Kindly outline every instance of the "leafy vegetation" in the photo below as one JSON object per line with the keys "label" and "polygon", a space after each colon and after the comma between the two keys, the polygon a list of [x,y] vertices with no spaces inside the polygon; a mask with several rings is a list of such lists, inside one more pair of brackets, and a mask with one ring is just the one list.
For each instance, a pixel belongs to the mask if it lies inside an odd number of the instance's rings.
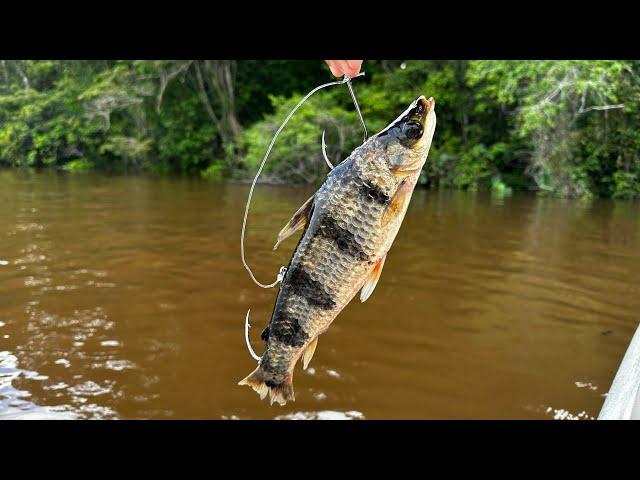
{"label": "leafy vegetation", "polygon": [[[76,174],[90,169],[200,175],[210,179],[245,179],[254,172],[279,124],[302,95],[315,86],[331,79],[322,61],[5,61],[0,61],[0,166],[58,167]],[[607,196],[627,198],[640,197],[640,90],[639,61],[365,61],[366,75],[353,82],[370,134],[380,130],[420,94],[436,97],[438,125],[430,157],[420,181],[432,188],[487,189],[504,196],[513,190],[534,189],[545,194],[582,197]],[[336,86],[317,93],[296,113],[278,139],[262,180],[277,183],[314,183],[326,175],[320,140],[325,129],[329,159],[336,164],[362,141],[362,132],[346,87]]]}

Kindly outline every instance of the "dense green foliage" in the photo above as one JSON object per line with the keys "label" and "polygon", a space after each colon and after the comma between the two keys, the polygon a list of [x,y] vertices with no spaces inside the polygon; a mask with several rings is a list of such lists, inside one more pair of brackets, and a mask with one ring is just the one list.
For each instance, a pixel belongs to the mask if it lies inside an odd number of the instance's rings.
{"label": "dense green foliage", "polygon": [[[197,174],[210,178],[247,178],[257,167],[277,127],[305,92],[331,78],[322,61],[6,61],[0,61],[0,166],[55,166],[74,173],[92,169]],[[438,124],[430,157],[422,176],[423,184],[439,188],[491,189],[502,195],[514,189],[531,189],[562,196],[640,197],[640,113],[639,61],[364,61],[365,76],[353,82],[370,134],[382,129],[419,95],[435,96]],[[327,172],[321,153],[321,133],[326,130],[328,156],[336,163],[362,141],[362,132],[346,86],[335,86],[317,93],[293,117],[277,141],[264,175],[264,181],[308,183],[320,181]]]}

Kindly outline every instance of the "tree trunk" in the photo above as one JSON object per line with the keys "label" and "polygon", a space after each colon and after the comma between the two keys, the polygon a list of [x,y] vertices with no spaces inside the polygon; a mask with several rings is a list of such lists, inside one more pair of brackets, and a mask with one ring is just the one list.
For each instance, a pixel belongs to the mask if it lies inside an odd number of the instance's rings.
{"label": "tree trunk", "polygon": [[21,78],[23,82],[25,90],[28,90],[30,87],[29,81],[27,76],[20,64],[20,61],[16,61],[15,64],[16,70]]}
{"label": "tree trunk", "polygon": [[8,69],[6,64],[6,60],[2,60],[3,75],[5,84],[7,87],[9,84]]}
{"label": "tree trunk", "polygon": [[239,134],[240,128],[235,109],[235,61],[229,60],[205,60],[203,63],[204,69],[207,74],[207,79],[210,85],[216,93],[221,106],[221,128],[225,130],[227,138],[235,143]]}

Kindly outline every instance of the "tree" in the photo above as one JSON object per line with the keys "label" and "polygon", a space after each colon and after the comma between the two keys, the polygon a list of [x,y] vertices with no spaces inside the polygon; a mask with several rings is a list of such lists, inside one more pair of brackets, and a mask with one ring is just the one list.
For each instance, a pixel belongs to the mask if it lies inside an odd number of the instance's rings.
{"label": "tree", "polygon": [[514,133],[532,146],[527,173],[531,175],[540,189],[564,196],[587,196],[596,192],[599,173],[581,147],[581,133],[587,129],[594,135],[606,130],[606,119],[615,111],[623,117],[625,107],[623,91],[632,85],[637,89],[636,76],[631,62],[617,61],[477,61],[471,63],[469,74],[470,84],[477,88],[476,97],[487,96],[503,105],[515,119]]}

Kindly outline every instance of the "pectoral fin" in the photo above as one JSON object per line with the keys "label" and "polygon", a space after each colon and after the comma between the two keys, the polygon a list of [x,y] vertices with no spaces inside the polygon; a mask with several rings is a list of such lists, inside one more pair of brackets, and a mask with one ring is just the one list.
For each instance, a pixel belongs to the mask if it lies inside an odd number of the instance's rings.
{"label": "pectoral fin", "polygon": [[302,359],[303,361],[303,369],[306,370],[308,365],[310,362],[314,354],[317,344],[318,340],[318,336],[311,341],[311,342],[304,351]]}
{"label": "pectoral fin", "polygon": [[315,194],[311,197],[294,213],[291,219],[279,233],[276,244],[273,248],[275,250],[278,248],[279,244],[301,228],[306,226],[312,214]]}
{"label": "pectoral fin", "polygon": [[386,258],[386,254],[378,260],[373,268],[369,274],[362,288],[360,298],[361,302],[365,302],[370,296],[374,290],[377,284],[380,277],[383,266]]}
{"label": "pectoral fin", "polygon": [[401,212],[410,198],[414,185],[408,176],[399,186],[382,216],[382,225],[384,226]]}

